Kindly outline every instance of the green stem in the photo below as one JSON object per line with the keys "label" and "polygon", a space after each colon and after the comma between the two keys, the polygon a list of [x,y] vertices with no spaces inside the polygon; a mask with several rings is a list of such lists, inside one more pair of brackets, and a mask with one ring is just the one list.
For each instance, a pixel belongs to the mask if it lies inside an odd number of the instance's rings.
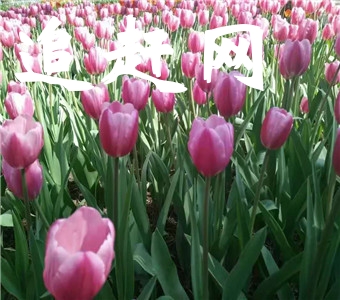
{"label": "green stem", "polygon": [[170,131],[171,126],[170,117],[170,113],[166,113],[166,122],[167,132],[168,140],[173,159],[174,168],[176,168],[176,154],[173,147],[171,133],[171,129]]}
{"label": "green stem", "polygon": [[209,239],[209,194],[211,179],[211,177],[206,177],[205,193],[204,197],[203,216],[203,266],[202,270],[203,276],[202,275],[203,283],[203,299],[209,299],[208,272],[208,261]]}
{"label": "green stem", "polygon": [[134,163],[134,167],[136,176],[139,189],[140,189],[141,178],[140,177],[139,170],[139,166],[138,155],[136,145],[135,145],[133,149]]}
{"label": "green stem", "polygon": [[286,109],[288,113],[291,109],[292,103],[294,97],[294,93],[295,87],[296,77],[294,77],[291,81],[290,83],[289,90],[286,103],[287,103],[287,105],[285,109]]}
{"label": "green stem", "polygon": [[50,84],[48,85],[49,89],[49,94],[50,108],[50,112],[52,120],[52,124],[55,124],[54,119],[53,105],[52,94],[52,85]]}
{"label": "green stem", "polygon": [[37,211],[39,215],[40,219],[41,217],[42,222],[47,230],[48,228],[49,230],[50,225],[42,209],[37,200],[35,200],[34,202],[33,200],[33,205]]}
{"label": "green stem", "polygon": [[115,157],[114,160],[114,188],[113,207],[113,221],[115,228],[116,232],[118,232],[118,207],[119,193],[118,189],[119,183],[119,157]]}
{"label": "green stem", "polygon": [[189,79],[189,92],[188,90],[189,95],[189,99],[191,107],[192,113],[192,120],[196,117],[195,106],[194,100],[193,97],[193,91],[192,93],[193,87],[193,83],[192,79]]}
{"label": "green stem", "polygon": [[28,233],[32,222],[31,221],[30,209],[28,193],[27,184],[26,182],[25,169],[21,169],[22,188],[24,200],[25,208],[25,213],[27,225],[26,228]]}
{"label": "green stem", "polygon": [[265,172],[266,171],[269,160],[270,154],[270,149],[266,150],[264,161],[263,163],[259,181],[257,188],[253,206],[252,211],[250,223],[250,234],[252,235],[255,222],[256,214],[260,196],[260,192],[263,184]]}
{"label": "green stem", "polygon": [[330,177],[331,177],[329,181],[329,186],[327,198],[326,216],[326,218],[329,218],[331,214],[333,202],[333,198],[336,181],[336,175],[334,171],[334,169],[332,169]]}

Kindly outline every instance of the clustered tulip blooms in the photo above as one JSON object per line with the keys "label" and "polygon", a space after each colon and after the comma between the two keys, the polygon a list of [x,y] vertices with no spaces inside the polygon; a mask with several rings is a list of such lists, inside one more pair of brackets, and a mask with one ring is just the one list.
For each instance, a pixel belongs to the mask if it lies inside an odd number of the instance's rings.
{"label": "clustered tulip blooms", "polygon": [[108,276],[111,269],[112,261],[115,256],[114,249],[115,231],[112,221],[106,218],[102,218],[96,209],[88,207],[81,207],[72,215],[66,219],[60,219],[54,222],[49,229],[46,243],[45,264],[43,275],[44,282],[49,292],[58,300],[74,299],[91,300],[100,290],[104,284]]}

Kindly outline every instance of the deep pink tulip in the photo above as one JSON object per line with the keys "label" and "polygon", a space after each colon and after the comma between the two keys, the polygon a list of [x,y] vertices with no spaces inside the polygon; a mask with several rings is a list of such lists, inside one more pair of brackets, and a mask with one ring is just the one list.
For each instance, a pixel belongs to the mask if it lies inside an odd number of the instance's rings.
{"label": "deep pink tulip", "polygon": [[13,119],[20,115],[24,115],[24,114],[29,116],[32,117],[34,113],[34,106],[33,101],[29,92],[27,91],[23,94],[12,92],[8,93],[5,99],[5,104],[6,110],[10,118]]}
{"label": "deep pink tulip", "polygon": [[147,104],[150,92],[150,85],[148,81],[142,79],[134,78],[129,78],[125,75],[123,78],[122,87],[122,98],[125,104],[126,103],[130,103],[139,111],[145,108],[146,104]]}
{"label": "deep pink tulip", "polygon": [[182,10],[180,16],[180,25],[184,28],[191,28],[193,25],[195,21],[196,16],[191,10],[183,9]]}
{"label": "deep pink tulip", "polygon": [[168,66],[165,60],[162,59],[161,62],[161,73],[160,77],[158,77],[153,73],[151,60],[148,61],[148,67],[150,76],[157,78],[161,80],[166,80],[169,76],[170,73],[169,70]]}
{"label": "deep pink tulip", "polygon": [[204,51],[204,33],[202,32],[198,32],[194,31],[190,33],[188,39],[188,47],[191,52],[195,53]]}
{"label": "deep pink tulip", "polygon": [[322,32],[322,38],[325,40],[329,40],[333,38],[334,36],[334,32],[333,28],[331,24],[327,23],[323,29]]}
{"label": "deep pink tulip", "polygon": [[22,94],[25,94],[27,90],[27,86],[23,83],[20,82],[10,81],[7,86],[7,93],[14,92]]}
{"label": "deep pink tulip", "polygon": [[5,31],[0,32],[0,40],[3,46],[8,48],[12,48],[14,46],[15,40],[14,34],[13,31],[9,32]]}
{"label": "deep pink tulip", "polygon": [[[25,177],[28,195],[28,199],[32,200],[36,198],[40,192],[43,184],[43,171],[41,166],[38,160],[37,160],[25,168]],[[17,197],[24,200],[23,190],[22,188],[23,186],[21,174],[21,170],[11,167],[4,159],[3,161],[2,169],[4,176],[5,180],[7,184],[8,189]]]}
{"label": "deep pink tulip", "polygon": [[338,34],[338,35],[335,42],[334,49],[336,54],[339,60],[340,58],[340,34]]}
{"label": "deep pink tulip", "polygon": [[200,10],[198,13],[198,21],[201,26],[205,26],[206,25],[209,23],[209,11],[207,10]]}
{"label": "deep pink tulip", "polygon": [[200,64],[201,55],[202,54],[198,53],[186,52],[188,53],[183,53],[181,59],[181,65],[183,74],[188,78],[190,78],[190,79],[195,77],[196,66]]}
{"label": "deep pink tulip", "polygon": [[220,16],[216,16],[218,15],[213,14],[210,20],[209,27],[210,30],[218,28],[224,26],[222,25],[223,21],[223,18]]}
{"label": "deep pink tulip", "polygon": [[99,122],[99,134],[101,143],[103,148],[108,155],[115,157],[119,157],[124,156],[131,152],[136,143],[138,135],[138,112],[131,103],[122,104],[119,102],[115,101],[102,111]]}
{"label": "deep pink tulip", "polygon": [[225,121],[224,118],[216,115],[212,115],[205,121],[199,117],[194,120],[189,136],[188,149],[193,162],[198,171],[205,176],[210,177],[219,173],[225,169],[229,162],[233,152],[234,142],[234,129],[232,124]]}
{"label": "deep pink tulip", "polygon": [[165,93],[161,92],[157,89],[152,91],[152,100],[155,106],[157,111],[160,112],[167,113],[172,111],[174,107],[175,103],[175,94],[173,93]]}
{"label": "deep pink tulip", "polygon": [[262,144],[268,149],[273,150],[280,148],[286,141],[290,133],[293,126],[293,116],[284,109],[276,107],[272,107],[267,113],[264,119],[261,129],[261,133],[260,135]]}
{"label": "deep pink tulip", "polygon": [[340,128],[338,128],[337,131],[336,139],[335,141],[333,153],[333,166],[335,170],[335,172],[339,177],[340,175],[340,154],[339,156],[340,150]]}
{"label": "deep pink tulip", "polygon": [[108,63],[105,57],[104,56],[104,51],[102,48],[98,47],[92,47],[87,55],[86,53],[84,57],[84,62],[85,68],[88,73],[92,75],[95,75],[100,74],[104,72],[106,68]]}
{"label": "deep pink tulip", "polygon": [[[328,83],[330,84],[333,82],[333,85],[340,83],[340,71],[338,72],[336,77],[335,77],[337,70],[339,67],[340,63],[339,61],[335,61],[335,62],[328,64],[330,63],[326,63],[325,66],[325,77]],[[334,79],[334,83],[333,80],[333,78]]]}
{"label": "deep pink tulip", "polygon": [[167,24],[168,26],[168,30],[169,28],[170,32],[172,32],[176,31],[179,27],[180,23],[180,19],[176,16],[172,15],[169,17],[169,20]]}
{"label": "deep pink tulip", "polygon": [[197,81],[194,82],[194,83],[192,92],[194,101],[199,105],[202,105],[206,103],[207,101],[207,97],[205,92],[201,89],[197,83]]}
{"label": "deep pink tulip", "polygon": [[197,83],[202,90],[207,93],[211,92],[214,88],[217,82],[219,71],[218,69],[212,69],[211,75],[211,79],[210,83],[206,83],[208,82],[204,79],[204,64],[200,64],[196,66],[195,74]]}
{"label": "deep pink tulip", "polygon": [[40,123],[35,122],[33,118],[25,115],[21,115],[12,120],[6,120],[0,127],[0,153],[7,162],[14,168],[26,168],[37,159],[44,143],[43,138],[43,129]]}
{"label": "deep pink tulip", "polygon": [[300,41],[296,40],[296,41],[287,40],[285,43],[280,56],[279,65],[280,72],[285,79],[290,79],[296,76],[300,76],[305,73],[308,68],[311,58],[311,46],[310,42],[306,39]]}
{"label": "deep pink tulip", "polygon": [[80,95],[81,96],[81,100],[85,111],[88,115],[94,119],[99,119],[103,106],[104,103],[110,101],[109,91],[108,90],[107,85],[101,83],[97,85],[92,89],[86,91],[82,91]]}
{"label": "deep pink tulip", "polygon": [[106,218],[102,218],[98,211],[90,207],[83,206],[67,219],[59,219],[52,224],[48,232],[46,245],[45,260],[45,266],[43,274],[44,282],[49,292],[54,296],[56,300],[77,299],[88,300],[93,299],[103,286],[109,274],[113,260],[115,256],[114,250],[115,230],[111,220]]}
{"label": "deep pink tulip", "polygon": [[340,124],[340,92],[339,92],[337,97],[335,101],[334,113],[337,123]]}
{"label": "deep pink tulip", "polygon": [[214,97],[214,101],[219,112],[223,117],[228,118],[240,112],[244,104],[246,97],[246,85],[238,80],[235,76],[242,76],[242,74],[236,71],[234,71],[227,74],[220,75],[213,92]]}
{"label": "deep pink tulip", "polygon": [[304,19],[299,25],[298,34],[299,40],[308,39],[311,44],[314,42],[317,36],[319,23],[318,21],[315,21],[311,19]]}
{"label": "deep pink tulip", "polygon": [[308,98],[306,97],[302,97],[300,105],[300,109],[302,113],[308,113],[309,111],[309,107]]}

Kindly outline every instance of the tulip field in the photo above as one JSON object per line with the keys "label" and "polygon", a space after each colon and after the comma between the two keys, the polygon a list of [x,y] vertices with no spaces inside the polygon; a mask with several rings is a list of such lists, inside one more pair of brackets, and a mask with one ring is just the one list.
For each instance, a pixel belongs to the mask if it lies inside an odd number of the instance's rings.
{"label": "tulip field", "polygon": [[1,299],[109,300],[262,299],[340,300],[340,6],[329,0],[122,0],[111,2],[53,0],[23,5],[0,4],[0,151]]}

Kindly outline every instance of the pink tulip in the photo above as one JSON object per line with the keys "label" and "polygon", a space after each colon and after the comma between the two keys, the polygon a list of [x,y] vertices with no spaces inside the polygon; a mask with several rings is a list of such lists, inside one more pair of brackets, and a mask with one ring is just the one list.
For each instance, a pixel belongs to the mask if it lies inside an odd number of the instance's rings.
{"label": "pink tulip", "polygon": [[339,177],[340,175],[340,154],[339,156],[340,150],[340,128],[338,128],[337,131],[336,139],[335,141],[333,153],[333,166],[335,170],[335,172]]}
{"label": "pink tulip", "polygon": [[207,82],[204,78],[204,64],[200,64],[196,66],[196,71],[195,71],[197,83],[202,90],[207,93],[211,92],[214,88],[217,82],[219,71],[218,69],[212,69],[211,76],[211,80],[208,84]]}
{"label": "pink tulip", "polygon": [[129,78],[125,75],[123,78],[122,87],[122,98],[125,104],[126,103],[130,103],[139,111],[145,108],[146,105],[149,97],[150,91],[150,84],[146,80],[135,78]]}
{"label": "pink tulip", "polygon": [[168,66],[165,60],[162,59],[161,62],[161,73],[160,77],[157,77],[153,72],[152,67],[152,63],[150,59],[148,62],[148,67],[150,75],[151,76],[157,78],[161,80],[166,80],[169,76],[170,73],[169,72]]}
{"label": "pink tulip", "polygon": [[2,46],[0,43],[0,61],[4,60],[3,59],[3,53]]}
{"label": "pink tulip", "polygon": [[289,31],[289,23],[284,19],[283,19],[279,16],[274,23],[273,30],[273,36],[276,40],[280,42],[284,42],[287,39]]}
{"label": "pink tulip", "polygon": [[293,119],[292,115],[285,110],[277,107],[272,107],[267,113],[262,124],[261,131],[260,135],[262,144],[268,149],[274,150],[280,148],[286,141],[291,131],[293,124]]}
{"label": "pink tulip", "polygon": [[188,53],[183,53],[181,59],[181,65],[183,74],[188,78],[190,78],[190,79],[195,77],[196,66],[200,64],[200,60],[201,54],[199,53],[186,52]]}
{"label": "pink tulip", "polygon": [[191,28],[193,25],[194,24],[196,15],[190,10],[184,9],[182,9],[180,16],[180,25],[184,28]]}
{"label": "pink tulip", "polygon": [[106,21],[97,21],[95,24],[94,32],[97,38],[109,39],[111,39],[113,35],[113,27]]}
{"label": "pink tulip", "polygon": [[4,47],[11,48],[13,47],[15,42],[14,34],[11,30],[11,32],[3,31],[1,32],[0,30],[0,41]]}
{"label": "pink tulip", "polygon": [[199,105],[203,105],[203,104],[207,103],[207,97],[205,92],[201,89],[197,83],[197,81],[194,82],[194,83],[192,92],[194,101]]}
{"label": "pink tulip", "polygon": [[152,91],[152,100],[155,106],[157,111],[160,112],[167,113],[172,111],[174,107],[175,103],[175,94],[173,93],[165,93],[161,92],[157,89]]}
{"label": "pink tulip", "polygon": [[172,32],[176,31],[179,27],[180,23],[180,19],[178,17],[171,15],[169,18],[169,20],[167,24],[168,26],[168,30],[169,28],[170,32]]}
{"label": "pink tulip", "polygon": [[195,53],[204,51],[204,33],[202,32],[198,32],[194,31],[190,33],[188,39],[188,47],[191,52]]}
{"label": "pink tulip", "polygon": [[114,101],[102,111],[99,121],[99,134],[101,143],[103,148],[108,155],[115,157],[119,157],[124,156],[131,152],[136,143],[138,135],[138,112],[131,103],[121,104],[120,102]]}
{"label": "pink tulip", "polygon": [[223,26],[223,18],[214,14],[213,14],[210,21],[209,28],[210,30],[218,28]]}
{"label": "pink tulip", "polygon": [[108,63],[105,57],[104,56],[104,50],[99,47],[92,47],[87,55],[86,53],[84,57],[84,62],[85,68],[88,73],[92,75],[95,75],[100,74],[104,72],[106,68]]}
{"label": "pink tulip", "polygon": [[13,92],[18,93],[22,94],[21,95],[26,93],[26,91],[28,91],[26,86],[25,83],[18,82],[12,81],[10,81],[7,86],[7,93]]}
{"label": "pink tulip", "polygon": [[198,13],[198,21],[201,26],[205,26],[206,25],[209,23],[209,11],[207,10],[200,10]]}
{"label": "pink tulip", "polygon": [[77,299],[88,300],[93,299],[103,286],[108,276],[111,269],[112,261],[115,257],[114,248],[115,232],[113,224],[109,219],[101,217],[98,211],[90,207],[83,206],[67,219],[59,219],[52,224],[48,232],[46,244],[45,261],[45,266],[43,274],[44,282],[49,292],[54,296],[56,300]]}
{"label": "pink tulip", "polygon": [[88,115],[94,119],[99,119],[103,106],[104,103],[110,101],[110,98],[108,89],[106,85],[102,83],[96,85],[93,89],[85,91],[82,91],[80,94],[82,103],[85,111]]}
{"label": "pink tulip", "polygon": [[323,29],[322,32],[322,38],[325,40],[329,40],[333,38],[334,36],[334,32],[333,28],[331,24],[327,23]]}
{"label": "pink tulip", "polygon": [[300,107],[301,112],[304,113],[308,113],[309,111],[309,106],[308,99],[307,97],[303,97],[301,100]]}
{"label": "pink tulip", "polygon": [[[28,198],[31,200],[35,199],[39,194],[41,190],[43,183],[43,171],[41,166],[38,160],[35,160],[35,162],[25,168],[25,177],[27,190],[28,194]],[[17,197],[24,200],[23,189],[22,190],[23,185],[22,178],[20,169],[14,168],[9,165],[6,160],[3,160],[2,170],[4,175],[5,180],[7,184],[8,189]]]}
{"label": "pink tulip", "polygon": [[319,23],[318,21],[315,21],[311,19],[304,19],[299,25],[298,34],[299,40],[308,39],[311,44],[314,42],[317,36]]}
{"label": "pink tulip", "polygon": [[293,24],[297,24],[297,25],[301,23],[305,18],[305,12],[303,8],[299,7],[293,7],[291,11],[291,23]]}
{"label": "pink tulip", "polygon": [[[325,66],[325,77],[328,83],[334,85],[340,82],[340,71],[338,71],[338,70],[340,63],[339,61],[335,61],[335,62],[328,64],[330,63],[326,63]],[[336,71],[337,72],[337,76],[336,73]],[[334,79],[334,83],[333,81]],[[336,78],[335,76],[336,75]]]}
{"label": "pink tulip", "polygon": [[11,119],[15,119],[18,115],[24,115],[24,114],[29,116],[32,117],[34,113],[34,106],[33,101],[29,92],[27,91],[23,94],[12,92],[8,93],[5,100],[5,104],[6,110],[8,114]]}
{"label": "pink tulip", "polygon": [[246,85],[239,81],[235,76],[242,76],[242,74],[236,71],[234,71],[228,74],[224,74],[220,75],[213,92],[214,97],[214,101],[219,112],[223,117],[228,118],[240,112],[244,104],[246,97]]}
{"label": "pink tulip", "polygon": [[310,42],[306,39],[300,41],[295,41],[287,40],[285,43],[280,56],[279,65],[280,72],[284,78],[288,79],[292,78],[296,76],[300,76],[305,73],[308,68],[311,58],[311,46]]}
{"label": "pink tulip", "polygon": [[37,159],[44,143],[43,138],[43,129],[40,123],[35,122],[33,118],[25,115],[21,115],[12,120],[6,120],[0,127],[0,152],[5,160],[14,168],[26,168]]}
{"label": "pink tulip", "polygon": [[223,118],[216,115],[212,115],[205,121],[199,117],[194,120],[189,136],[188,149],[193,162],[199,172],[208,177],[216,175],[225,169],[229,162],[233,152],[234,134],[234,129],[232,124],[226,122]]}

